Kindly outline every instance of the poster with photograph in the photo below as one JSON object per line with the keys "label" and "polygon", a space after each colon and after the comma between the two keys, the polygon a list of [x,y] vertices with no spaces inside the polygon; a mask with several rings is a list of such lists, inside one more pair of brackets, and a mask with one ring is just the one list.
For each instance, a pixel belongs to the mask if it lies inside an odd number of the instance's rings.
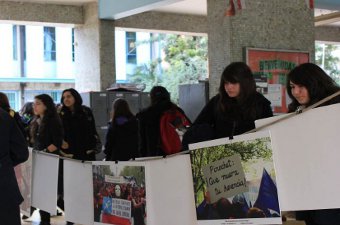
{"label": "poster with photograph", "polygon": [[231,141],[226,138],[203,142],[190,145],[191,153],[191,159],[197,220],[199,225],[214,224],[212,225],[241,224],[252,224],[256,225],[265,224],[282,224],[277,190],[276,179],[271,143],[269,132],[258,132],[256,133],[237,136]]}
{"label": "poster with photograph", "polygon": [[29,157],[27,161],[18,165],[14,168],[16,176],[20,191],[24,199],[25,200],[21,203],[20,208],[22,214],[29,217],[30,216],[31,198],[31,194],[32,174],[32,150],[33,149],[29,148]]}
{"label": "poster with photograph", "polygon": [[145,184],[145,164],[136,162],[128,163],[130,162],[121,162],[117,163],[111,162],[93,162],[92,170],[93,178],[93,189],[94,211],[94,224],[109,224],[132,225],[146,225],[147,218],[146,195],[147,192]]}
{"label": "poster with photograph", "polygon": [[286,76],[288,72],[300,64],[309,62],[309,53],[307,52],[292,51],[286,50],[261,49],[255,48],[246,48],[246,61],[252,70],[255,78],[257,89],[262,94],[271,101],[274,108],[274,113],[285,113],[288,111],[287,108],[289,98],[286,93]]}

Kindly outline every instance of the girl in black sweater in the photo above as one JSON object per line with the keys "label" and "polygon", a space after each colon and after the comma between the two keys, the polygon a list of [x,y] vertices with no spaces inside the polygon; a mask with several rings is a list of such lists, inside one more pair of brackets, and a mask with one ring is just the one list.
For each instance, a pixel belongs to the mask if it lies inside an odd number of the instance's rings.
{"label": "girl in black sweater", "polygon": [[138,123],[135,116],[132,113],[126,100],[122,99],[117,99],[113,102],[112,109],[112,117],[109,123],[108,131],[106,137],[105,149],[106,159],[108,161],[125,161],[130,159],[135,158],[140,156],[138,152]]}

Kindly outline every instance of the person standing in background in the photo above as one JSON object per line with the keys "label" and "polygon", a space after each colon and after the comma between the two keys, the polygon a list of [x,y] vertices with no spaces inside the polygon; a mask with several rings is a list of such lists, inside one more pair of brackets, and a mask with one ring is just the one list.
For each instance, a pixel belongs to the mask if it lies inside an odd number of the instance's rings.
{"label": "person standing in background", "polygon": [[12,225],[21,225],[20,213],[20,209],[19,207],[23,200],[16,179],[14,169],[15,166],[27,160],[29,156],[27,144],[23,135],[18,128],[14,120],[7,112],[0,108],[0,177],[1,177],[0,182],[0,218],[1,224]]}
{"label": "person standing in background", "polygon": [[115,161],[117,160],[122,161],[126,161],[130,159],[139,157],[138,148],[138,122],[136,118],[132,113],[130,109],[127,101],[123,99],[116,99],[112,105],[112,117],[108,127],[108,131],[106,136],[106,140],[104,153],[106,154],[106,161]]}
{"label": "person standing in background", "polygon": [[[35,116],[31,123],[30,128],[30,143],[34,150],[43,151],[47,151],[45,152],[58,155],[62,144],[63,136],[63,130],[61,121],[59,117],[53,100],[48,94],[42,94],[35,96],[33,105]],[[39,213],[41,218],[40,225],[50,225],[50,213],[49,213],[40,209]],[[63,185],[63,179],[62,175],[61,166],[59,166],[58,183],[58,191],[59,199],[62,195]],[[61,164],[59,161],[59,165]]]}
{"label": "person standing in background", "polygon": [[92,112],[90,108],[86,106],[82,105],[83,101],[79,93],[75,89],[71,88],[69,89],[65,89],[62,93],[61,103],[62,107],[58,110],[63,125],[64,131],[64,137],[61,154],[64,156],[80,160],[94,161],[97,148],[97,144],[101,142],[100,141],[96,128],[94,117]]}
{"label": "person standing in background", "polygon": [[172,102],[170,98],[170,94],[167,89],[161,86],[155,86],[150,90],[150,95],[151,105],[147,108],[137,114],[136,116],[139,121],[139,132],[140,136],[139,143],[139,151],[142,157],[157,156],[162,156],[166,154],[162,147],[161,132],[160,128],[161,118],[164,112],[171,110],[176,110],[180,112],[191,125],[190,121],[182,109]]}
{"label": "person standing in background", "polygon": [[274,116],[270,105],[270,101],[266,99],[263,95],[256,91],[256,84],[251,70],[248,65],[242,62],[233,62],[225,68],[221,76],[219,89],[219,93],[210,100],[200,113],[194,122],[193,127],[200,124],[206,124],[211,127],[214,138],[232,137],[246,132],[255,128],[255,120]]}
{"label": "person standing in background", "polygon": [[26,134],[26,138],[28,142],[29,140],[29,126],[34,117],[33,102],[26,102],[19,112],[20,117],[21,115],[21,120]]}

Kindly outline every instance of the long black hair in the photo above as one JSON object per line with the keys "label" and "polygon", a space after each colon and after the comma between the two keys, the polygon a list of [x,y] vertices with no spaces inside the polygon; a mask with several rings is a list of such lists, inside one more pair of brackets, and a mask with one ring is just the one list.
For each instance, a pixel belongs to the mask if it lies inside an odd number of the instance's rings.
{"label": "long black hair", "polygon": [[8,98],[6,94],[2,92],[0,92],[0,108],[1,108],[7,112],[9,112],[11,108],[9,102]]}
{"label": "long black hair", "polygon": [[154,105],[162,101],[170,102],[170,94],[165,87],[161,86],[154,86],[150,91],[151,106],[152,105]]}
{"label": "long black hair", "polygon": [[330,76],[318,66],[312,63],[305,63],[296,67],[288,73],[287,78],[286,89],[287,87],[287,92],[292,101],[292,102],[289,106],[289,112],[295,111],[298,106],[301,105],[297,101],[292,94],[290,83],[291,82],[297,85],[305,86],[309,94],[310,102],[305,106],[309,106],[334,93],[340,90],[340,88]]}
{"label": "long black hair", "polygon": [[118,117],[124,116],[124,117],[128,118],[128,119],[133,117],[134,116],[130,109],[128,102],[124,99],[119,98],[115,100],[112,105],[112,116],[111,120],[113,124],[115,120]]}
{"label": "long black hair", "polygon": [[[44,136],[46,124],[52,119],[55,119],[61,125],[61,121],[57,112],[57,111],[53,98],[46,94],[41,94],[36,96],[33,98],[39,100],[45,105],[46,109],[42,118],[38,115],[35,115],[35,117],[31,123],[31,131],[30,135],[32,139],[33,143],[34,142],[34,138],[38,128],[39,128],[39,133]],[[41,119],[40,126],[38,123],[38,119]]]}
{"label": "long black hair", "polygon": [[[250,97],[253,96],[256,91],[256,86],[252,71],[246,63],[242,62],[233,62],[226,67],[222,73],[220,82],[219,91],[220,98],[219,103],[219,108],[222,112],[226,112],[232,109],[231,103],[236,101],[241,108],[245,108],[244,106],[250,103]],[[240,92],[236,99],[229,97],[225,90],[224,86],[226,82],[235,83],[240,83]]]}
{"label": "long black hair", "polygon": [[70,93],[74,98],[75,99],[74,108],[75,113],[81,113],[83,111],[82,106],[83,101],[81,96],[78,91],[77,91],[73,88],[68,88],[70,89],[66,89],[62,92],[62,96],[60,102],[62,105],[62,110],[71,110],[69,109],[64,104],[64,96],[63,96],[65,92],[70,92]]}

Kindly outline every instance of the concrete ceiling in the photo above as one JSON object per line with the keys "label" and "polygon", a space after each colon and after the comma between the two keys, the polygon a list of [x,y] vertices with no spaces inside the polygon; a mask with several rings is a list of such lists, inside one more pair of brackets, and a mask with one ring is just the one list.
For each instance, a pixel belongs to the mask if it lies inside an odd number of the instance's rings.
{"label": "concrete ceiling", "polygon": [[[335,26],[340,27],[340,0],[315,0],[315,26]],[[182,1],[157,8],[153,11],[185,14],[200,15],[207,15],[207,0],[182,0]],[[29,3],[59,4],[72,5],[82,5],[91,2],[98,2],[98,0],[0,0],[1,1],[11,1]],[[119,1],[125,1],[121,0]]]}

